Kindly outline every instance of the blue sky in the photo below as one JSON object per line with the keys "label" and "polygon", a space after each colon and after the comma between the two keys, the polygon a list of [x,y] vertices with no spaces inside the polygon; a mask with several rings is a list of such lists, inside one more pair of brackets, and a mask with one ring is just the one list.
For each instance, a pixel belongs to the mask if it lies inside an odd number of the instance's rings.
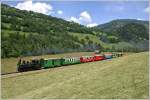
{"label": "blue sky", "polygon": [[98,24],[102,24],[103,23],[108,22],[115,19],[131,19],[148,20],[149,16],[148,15],[148,0],[146,1],[123,1],[50,1],[46,0],[48,1],[26,1],[29,3],[27,3],[23,1],[3,1],[3,3],[10,5],[19,9],[31,10],[37,12],[38,12],[49,15],[65,19],[65,20],[74,21],[81,24],[88,26],[94,26]]}

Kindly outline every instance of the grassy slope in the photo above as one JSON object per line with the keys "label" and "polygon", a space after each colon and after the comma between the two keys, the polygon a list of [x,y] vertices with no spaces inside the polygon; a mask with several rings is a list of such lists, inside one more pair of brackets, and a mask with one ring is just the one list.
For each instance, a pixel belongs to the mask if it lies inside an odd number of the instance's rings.
{"label": "grassy slope", "polygon": [[71,35],[76,36],[80,39],[78,40],[84,39],[86,42],[86,36],[88,36],[90,40],[91,40],[95,43],[101,43],[103,42],[99,40],[98,37],[94,36],[96,35],[88,34],[76,33],[68,33]]}
{"label": "grassy slope", "polygon": [[80,41],[81,39],[85,40],[86,43],[87,41],[86,36],[90,37],[89,38],[89,40],[93,41],[93,43],[98,43],[102,45],[104,47],[110,47],[112,45],[110,44],[102,42],[104,41],[98,40],[100,39],[96,36],[91,34],[87,34],[77,33],[69,33],[70,35],[77,36],[79,39]]}
{"label": "grassy slope", "polygon": [[24,33],[27,37],[29,34],[36,35],[40,35],[38,33],[28,32],[17,31],[11,30],[6,30],[2,29],[2,35],[3,33],[5,37],[6,35],[6,37],[10,35],[11,34],[18,32],[20,33],[18,34],[24,35]]}
{"label": "grassy slope", "polygon": [[[16,72],[17,67],[17,63],[19,59],[20,58],[4,58],[6,59],[1,59],[1,65],[2,63],[1,69],[1,73],[5,73]],[[72,57],[77,56],[87,55],[91,55],[94,53],[92,52],[80,52],[78,53],[69,53],[59,54],[53,55],[55,54],[51,55],[48,55],[36,56],[25,57],[22,59],[29,60],[33,58],[58,58],[65,57],[69,57],[74,56]]]}
{"label": "grassy slope", "polygon": [[130,43],[126,42],[110,43],[104,43],[103,41],[99,40],[99,38],[97,36],[90,34],[74,33],[68,33],[71,35],[76,36],[80,39],[78,40],[85,39],[83,40],[87,41],[86,38],[87,35],[91,41],[92,40],[94,43],[99,43],[105,48],[112,48],[112,46],[115,46],[117,48],[129,47],[133,47],[132,46]]}
{"label": "grassy slope", "polygon": [[10,78],[2,78],[2,97],[5,98],[148,98],[148,90],[149,92],[148,85],[148,54],[147,52],[145,53],[133,54],[119,58],[114,59],[110,60],[94,62],[92,63],[88,63],[63,67],[52,69],[42,73],[25,75],[12,77]]}

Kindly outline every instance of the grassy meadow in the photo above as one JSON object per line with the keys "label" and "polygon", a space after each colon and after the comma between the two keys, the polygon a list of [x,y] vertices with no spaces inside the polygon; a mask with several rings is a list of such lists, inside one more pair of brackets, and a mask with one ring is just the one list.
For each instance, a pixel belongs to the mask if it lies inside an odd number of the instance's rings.
{"label": "grassy meadow", "polygon": [[148,78],[149,74],[148,69],[149,69],[148,64],[148,52],[142,52],[144,53],[140,53],[128,55],[119,58],[115,58],[110,60],[100,61],[94,62],[68,66],[64,67],[60,67],[52,69],[49,69],[43,72],[23,75],[18,75],[14,77],[2,77],[2,87],[1,85],[2,91],[2,98],[8,99],[9,98],[18,99],[23,98],[28,99],[26,98],[39,99],[43,98],[46,99],[68,99],[66,98],[73,99],[107,99],[107,98],[112,99],[141,99],[148,98],[149,90],[149,82]]}

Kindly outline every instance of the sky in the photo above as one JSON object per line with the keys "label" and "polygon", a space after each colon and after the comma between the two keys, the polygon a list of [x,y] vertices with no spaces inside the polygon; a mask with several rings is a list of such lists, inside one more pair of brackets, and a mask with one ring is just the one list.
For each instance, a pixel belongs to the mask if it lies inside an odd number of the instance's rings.
{"label": "sky", "polygon": [[150,7],[149,6],[148,0],[139,0],[135,1],[131,0],[112,0],[106,1],[108,0],[90,1],[83,1],[85,0],[80,1],[78,0],[70,1],[64,0],[66,1],[50,0],[33,0],[35,1],[27,0],[16,0],[18,1],[12,0],[3,0],[2,3],[7,4],[13,7],[23,10],[30,10],[32,11],[41,13],[64,19],[68,21],[73,21],[77,23],[91,27],[101,24],[117,19],[130,19],[145,20],[149,20]]}

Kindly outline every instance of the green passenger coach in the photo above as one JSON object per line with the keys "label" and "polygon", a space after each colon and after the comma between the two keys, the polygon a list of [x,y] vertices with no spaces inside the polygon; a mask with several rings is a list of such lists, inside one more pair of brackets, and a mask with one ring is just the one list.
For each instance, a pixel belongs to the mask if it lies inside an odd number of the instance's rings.
{"label": "green passenger coach", "polygon": [[45,68],[50,68],[54,67],[53,60],[54,59],[41,59],[41,64],[42,68],[47,69]]}
{"label": "green passenger coach", "polygon": [[53,63],[54,67],[58,67],[61,66],[62,60],[63,59],[53,59]]}
{"label": "green passenger coach", "polygon": [[41,64],[42,68],[46,69],[47,68],[51,68],[61,66],[61,63],[62,59],[51,58],[49,59],[43,59],[41,60]]}

